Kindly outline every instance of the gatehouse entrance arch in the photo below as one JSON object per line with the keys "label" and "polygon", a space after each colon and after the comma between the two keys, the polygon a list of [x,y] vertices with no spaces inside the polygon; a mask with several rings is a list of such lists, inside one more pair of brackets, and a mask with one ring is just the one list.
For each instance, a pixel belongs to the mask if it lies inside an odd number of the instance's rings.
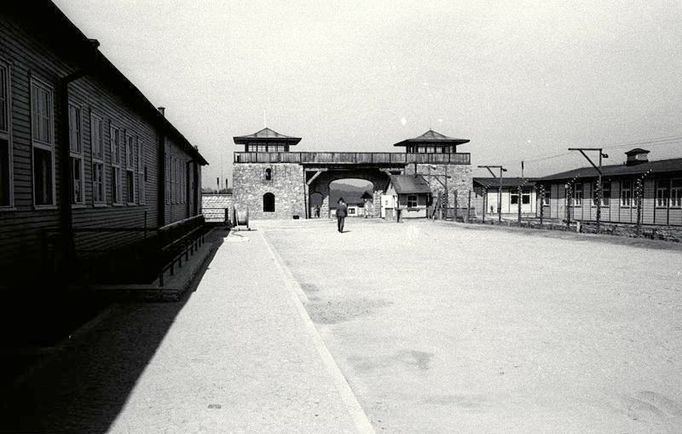
{"label": "gatehouse entrance arch", "polygon": [[[334,167],[314,167],[306,168],[305,174],[306,178],[307,192],[308,201],[311,205],[310,209],[313,210],[308,216],[313,218],[316,214],[316,208],[313,208],[319,204],[320,208],[320,215],[323,217],[329,216],[330,211],[334,208],[334,204],[330,202],[330,186],[333,182],[350,179],[362,180],[367,181],[372,184],[372,190],[370,193],[373,197],[371,203],[378,203],[375,199],[388,187],[389,181],[389,175],[402,173],[403,167],[390,168],[376,167],[356,167],[351,166],[346,168]],[[376,215],[372,209],[371,215]]]}

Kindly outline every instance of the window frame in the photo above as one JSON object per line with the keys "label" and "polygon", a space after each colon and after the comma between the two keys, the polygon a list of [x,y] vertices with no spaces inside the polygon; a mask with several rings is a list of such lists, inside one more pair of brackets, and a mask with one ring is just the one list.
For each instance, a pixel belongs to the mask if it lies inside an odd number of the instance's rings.
{"label": "window frame", "polygon": [[[610,207],[611,191],[611,181],[602,181],[602,193],[599,207]],[[594,181],[591,185],[591,193],[592,198],[591,205],[592,208],[596,208],[597,204],[596,192],[598,183],[598,181]],[[604,194],[608,191],[608,195]]]}
{"label": "window frame", "polygon": [[[125,161],[125,167],[126,205],[136,205],[137,194],[136,191],[136,179],[137,175],[135,167],[135,163],[137,158],[136,144],[135,135],[130,133],[128,130],[124,137]],[[129,186],[129,179],[133,183]]]}
{"label": "window frame", "polygon": [[[69,168],[71,179],[70,203],[72,207],[80,207],[85,206],[86,200],[85,201],[84,156],[84,143],[83,114],[83,110],[81,106],[75,103],[69,103],[68,121],[69,123]],[[76,180],[74,179],[73,164],[73,160],[78,160],[80,168],[80,179],[79,177],[81,197],[79,202],[75,200],[75,192]],[[76,120],[78,128],[77,135],[75,138],[78,142],[75,151],[72,141],[74,138],[72,128],[73,124],[72,113],[72,108],[77,118]]]}
{"label": "window frame", "polygon": [[165,188],[165,204],[170,204],[171,185],[170,178],[171,167],[170,166],[170,154],[166,153],[164,157],[165,161],[164,162]]}
{"label": "window frame", "polygon": [[576,182],[573,186],[572,191],[573,201],[572,206],[575,207],[582,207],[584,196],[584,186],[582,182]]}
{"label": "window frame", "polygon": [[142,205],[146,205],[146,186],[144,176],[144,158],[145,160],[143,143],[139,140],[139,136],[136,136],[137,152],[137,166],[138,188],[138,204]]}
{"label": "window frame", "polygon": [[[413,208],[417,208],[418,206],[418,195],[416,195],[408,194],[407,197],[406,205],[408,209]],[[411,203],[413,203],[415,204],[411,206]],[[410,198],[414,198],[414,200],[413,200]]]}
{"label": "window frame", "polygon": [[[655,195],[654,200],[655,208],[660,209],[668,209],[670,201],[671,181],[670,179],[657,179],[655,183]],[[662,198],[660,193],[663,192]]]}
{"label": "window frame", "polygon": [[0,203],[0,211],[14,210],[14,169],[13,146],[12,115],[12,71],[11,64],[0,57],[0,68],[5,69],[6,102],[6,130],[0,130],[0,139],[7,141],[8,153],[7,157],[8,161],[8,178],[7,182],[8,196],[8,200],[7,204]]}
{"label": "window frame", "polygon": [[[34,209],[57,209],[56,194],[56,172],[55,168],[56,160],[55,156],[56,150],[54,132],[55,123],[54,116],[54,88],[45,81],[31,75],[29,82],[30,112],[30,131],[31,153],[31,167],[32,199]],[[36,148],[50,153],[51,169],[51,203],[37,203],[35,168],[35,152]],[[49,136],[47,142],[35,138],[35,126],[36,122],[35,115],[35,105],[37,102],[34,96],[34,87],[46,91],[49,101],[47,107],[49,111],[48,122],[49,120]]]}
{"label": "window frame", "polygon": [[678,209],[682,208],[682,178],[670,178],[670,184],[671,188],[670,189],[669,199],[670,209]]}
{"label": "window frame", "polygon": [[[91,156],[92,170],[92,200],[93,206],[98,207],[107,206],[106,158],[105,147],[105,124],[104,119],[91,111],[90,118],[90,123],[91,127],[90,132]],[[99,196],[97,187],[98,183],[96,176],[98,166],[100,168],[101,176],[101,198],[96,198]],[[95,134],[95,130],[98,130],[100,154],[95,152],[96,141]],[[99,123],[99,128],[96,128],[97,123]]]}
{"label": "window frame", "polygon": [[[632,208],[634,200],[633,193],[634,182],[630,179],[623,179],[619,181],[619,186],[620,190],[619,195],[619,204],[620,208]],[[627,191],[628,192],[627,196],[623,193]]]}
{"label": "window frame", "polygon": [[526,188],[522,188],[521,198],[521,202],[522,206],[525,205],[530,205],[532,193],[530,189]]}
{"label": "window frame", "polygon": [[[121,137],[124,136],[124,130],[116,126],[110,122],[110,135],[109,139],[111,158],[110,157],[112,171],[111,178],[111,197],[112,205],[116,206],[120,206],[124,204],[122,200],[123,190],[122,185],[121,162]],[[116,149],[116,153],[114,153],[114,149]],[[114,134],[116,132],[119,134]]]}
{"label": "window frame", "polygon": [[187,202],[187,190],[186,186],[187,180],[187,174],[186,172],[187,164],[185,160],[181,160],[180,164],[181,180],[181,203],[186,204]]}

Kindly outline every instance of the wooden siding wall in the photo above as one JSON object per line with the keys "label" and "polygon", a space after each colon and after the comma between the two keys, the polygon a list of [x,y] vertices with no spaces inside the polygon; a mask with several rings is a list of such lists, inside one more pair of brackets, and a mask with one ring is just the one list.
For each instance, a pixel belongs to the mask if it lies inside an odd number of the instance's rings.
{"label": "wooden siding wall", "polygon": [[[171,197],[166,201],[165,218],[166,224],[181,220],[192,216],[194,211],[192,207],[193,201],[191,191],[187,188],[181,198]],[[179,161],[182,169],[185,173],[182,178],[177,179],[177,186],[179,186],[180,179],[184,179],[185,185],[194,178],[192,165],[192,158],[179,147],[171,138],[166,139],[166,154],[174,160]],[[174,174],[174,169],[169,172]],[[186,172],[189,165],[189,173]]]}
{"label": "wooden siding wall", "polygon": [[[60,177],[63,170],[69,170],[69,161],[62,161],[59,149],[70,144],[60,143],[59,118],[62,114],[57,93],[58,79],[75,71],[75,67],[7,17],[0,15],[0,59],[10,63],[11,114],[14,208],[0,210],[0,264],[5,268],[14,262],[35,263],[42,258],[43,235],[46,231],[55,232],[59,229]],[[159,133],[151,121],[130,103],[109,89],[105,82],[91,76],[86,76],[71,83],[68,90],[69,102],[81,108],[81,118],[84,179],[84,205],[72,207],[74,229],[112,227],[120,228],[145,227],[154,228],[159,224],[159,172],[160,160]],[[53,114],[56,203],[49,209],[35,209],[33,200],[30,90],[31,78],[38,79],[53,88]],[[144,164],[146,168],[145,203],[140,205],[136,194],[136,205],[125,204],[126,192],[125,167],[122,163],[123,205],[112,204],[112,176],[110,138],[110,126],[115,126],[137,137],[138,145],[144,148]],[[106,204],[98,205],[93,204],[91,121],[92,114],[103,118],[103,131]],[[75,233],[76,249],[92,250],[111,248],[139,238],[141,234],[125,233]],[[188,214],[184,206],[174,206],[167,210],[166,223],[186,218]],[[185,161],[190,161],[192,157],[173,143],[169,143],[166,149]],[[136,167],[136,187],[139,179]],[[200,190],[200,177],[199,184],[193,187]]]}
{"label": "wooden siding wall", "polygon": [[[671,177],[653,177],[646,178],[643,184],[644,188],[642,204],[641,224],[670,225],[682,225],[682,208],[669,207],[656,207],[656,183],[660,181],[669,182]],[[621,180],[611,180],[611,194],[609,206],[601,206],[601,220],[605,222],[620,223],[637,223],[637,210],[633,196],[632,206],[621,206],[620,198],[621,192]],[[561,220],[566,219],[566,201],[564,183],[555,183],[550,185],[551,197],[549,206],[544,206],[544,217]],[[570,206],[570,220],[596,221],[596,207],[592,203],[592,187],[591,182],[584,182],[583,187],[583,197],[582,206]],[[634,180],[632,180],[632,194],[634,197]],[[682,178],[682,175],[676,175],[671,178]]]}

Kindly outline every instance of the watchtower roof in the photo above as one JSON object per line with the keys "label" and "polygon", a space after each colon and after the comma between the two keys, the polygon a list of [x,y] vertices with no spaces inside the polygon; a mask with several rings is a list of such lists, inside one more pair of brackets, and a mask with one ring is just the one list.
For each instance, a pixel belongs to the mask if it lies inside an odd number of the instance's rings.
{"label": "watchtower roof", "polygon": [[461,139],[449,137],[430,129],[420,136],[402,141],[394,144],[394,146],[422,145],[437,146],[449,146],[463,144],[470,142],[470,139]]}
{"label": "watchtower roof", "polygon": [[279,143],[291,145],[295,145],[300,142],[301,138],[299,137],[286,136],[266,127],[259,131],[250,135],[238,136],[233,137],[234,143],[239,144],[261,143],[265,142],[270,143]]}

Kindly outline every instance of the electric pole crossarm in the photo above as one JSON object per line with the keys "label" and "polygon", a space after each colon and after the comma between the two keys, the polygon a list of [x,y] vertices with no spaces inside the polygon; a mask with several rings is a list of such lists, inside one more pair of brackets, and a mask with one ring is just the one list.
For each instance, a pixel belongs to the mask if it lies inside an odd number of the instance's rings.
{"label": "electric pole crossarm", "polygon": [[[568,148],[569,151],[579,151],[588,161],[598,173],[598,178],[595,190],[595,197],[594,201],[596,206],[596,229],[597,233],[600,233],[601,212],[602,200],[602,178],[603,174],[602,169],[602,158],[608,158],[607,154],[603,153],[603,148]],[[584,151],[598,152],[599,159],[598,160],[598,165],[593,162]]]}
{"label": "electric pole crossarm", "polygon": [[584,151],[597,151],[601,153],[602,149],[600,148],[568,148],[568,150],[573,151],[579,151],[587,160],[597,171],[601,176],[602,174],[601,168],[596,165],[589,157]]}
{"label": "electric pole crossarm", "polygon": [[502,167],[504,166],[494,165],[479,165],[478,168],[484,168],[488,170],[489,171],[493,178],[497,178],[497,175],[491,170],[494,169],[501,169],[501,171],[505,171],[507,170]]}
{"label": "electric pole crossarm", "polygon": [[[508,171],[503,166],[499,165],[479,165],[478,168],[484,168],[488,170],[494,178],[499,179],[498,192],[498,201],[497,205],[498,217],[498,221],[501,222],[502,200],[502,184],[503,172]],[[499,169],[499,178],[495,175],[491,169]]]}

